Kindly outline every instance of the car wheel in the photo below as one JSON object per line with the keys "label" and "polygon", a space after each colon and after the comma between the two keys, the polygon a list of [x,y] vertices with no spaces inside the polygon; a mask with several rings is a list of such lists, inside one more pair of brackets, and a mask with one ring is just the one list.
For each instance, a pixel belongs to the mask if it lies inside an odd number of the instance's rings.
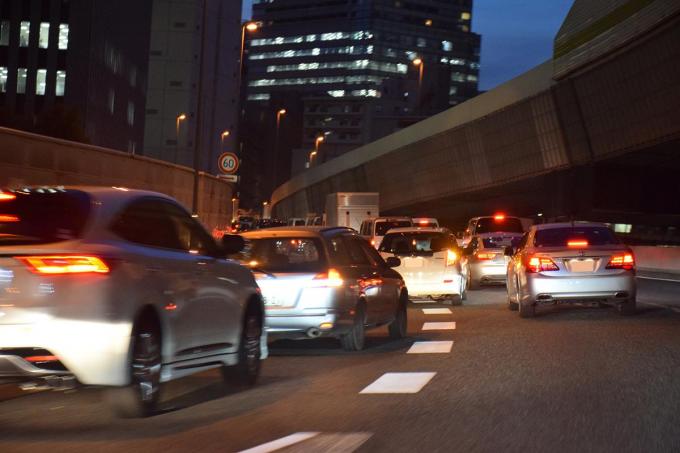
{"label": "car wheel", "polygon": [[519,314],[521,318],[531,318],[535,316],[536,310],[536,306],[532,302],[522,303],[520,300],[519,305]]}
{"label": "car wheel", "polygon": [[400,339],[405,337],[407,333],[407,311],[408,297],[406,297],[402,294],[399,301],[395,318],[388,326],[388,330],[390,338],[395,339]]}
{"label": "car wheel", "polygon": [[359,303],[356,308],[353,326],[349,332],[341,336],[341,343],[343,348],[348,351],[358,351],[364,349],[365,337],[365,320],[366,322],[365,308],[363,303]]}
{"label": "car wheel", "polygon": [[618,312],[622,315],[633,315],[636,311],[636,301],[635,296],[617,305]]}
{"label": "car wheel", "polygon": [[246,314],[238,352],[238,364],[234,366],[222,366],[222,372],[223,378],[228,384],[240,387],[248,387],[254,385],[259,377],[261,365],[261,348],[262,320],[256,310],[249,309]]}
{"label": "car wheel", "polygon": [[135,328],[132,340],[132,353],[130,363],[130,385],[123,387],[111,389],[107,392],[108,401],[114,411],[119,417],[130,418],[146,417],[155,413],[159,399],[161,367],[162,362],[161,355],[161,343],[159,328],[150,325]]}

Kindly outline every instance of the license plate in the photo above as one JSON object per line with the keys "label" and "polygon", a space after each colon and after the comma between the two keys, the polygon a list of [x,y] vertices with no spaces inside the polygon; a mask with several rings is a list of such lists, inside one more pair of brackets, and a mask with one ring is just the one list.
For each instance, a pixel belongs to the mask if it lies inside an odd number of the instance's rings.
{"label": "license plate", "polygon": [[595,269],[595,261],[591,259],[586,260],[570,260],[569,265],[570,270],[576,273],[593,272]]}
{"label": "license plate", "polygon": [[423,260],[421,259],[411,259],[407,258],[404,262],[404,266],[407,267],[423,267]]}
{"label": "license plate", "polygon": [[281,306],[285,305],[285,298],[280,297],[275,295],[270,295],[272,296],[263,296],[265,306]]}

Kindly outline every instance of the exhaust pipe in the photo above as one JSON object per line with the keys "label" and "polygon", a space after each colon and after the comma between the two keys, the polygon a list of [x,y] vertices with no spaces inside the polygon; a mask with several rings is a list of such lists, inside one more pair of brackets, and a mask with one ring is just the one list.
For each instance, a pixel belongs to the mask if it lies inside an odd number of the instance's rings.
{"label": "exhaust pipe", "polygon": [[306,335],[310,338],[317,338],[321,336],[321,330],[315,327],[312,327],[306,331]]}

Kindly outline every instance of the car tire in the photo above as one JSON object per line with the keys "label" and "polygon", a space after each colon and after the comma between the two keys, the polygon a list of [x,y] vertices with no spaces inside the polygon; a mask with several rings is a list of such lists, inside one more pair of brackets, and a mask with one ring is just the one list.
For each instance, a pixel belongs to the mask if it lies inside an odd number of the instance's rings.
{"label": "car tire", "polygon": [[223,366],[221,369],[224,381],[229,385],[237,387],[248,387],[252,386],[256,383],[260,373],[261,365],[261,348],[262,320],[256,309],[249,308],[245,316],[243,323],[243,328],[238,351],[238,364],[233,366]]}
{"label": "car tire", "polygon": [[519,316],[522,318],[531,318],[535,316],[536,312],[536,308],[535,304],[531,303],[532,302],[524,303],[520,302],[518,307],[519,309]]}
{"label": "car tire", "polygon": [[459,306],[463,304],[463,302],[462,295],[452,295],[447,298],[448,305],[449,304],[453,306]]}
{"label": "car tire", "polygon": [[632,315],[636,313],[636,299],[633,297],[617,305],[617,308],[620,314],[625,316]]}
{"label": "car tire", "polygon": [[134,328],[131,343],[132,352],[129,364],[130,384],[124,387],[113,388],[107,391],[107,399],[110,406],[116,415],[123,418],[136,418],[147,417],[156,413],[160,392],[160,380],[162,363],[160,330],[154,323],[146,322]]}
{"label": "car tire", "polygon": [[471,271],[468,276],[468,289],[471,290],[476,290],[480,289],[481,283],[482,282],[478,279],[473,278]]}
{"label": "car tire", "polygon": [[407,313],[408,297],[403,294],[400,297],[396,313],[395,318],[388,326],[388,330],[390,338],[395,339],[401,339],[405,337],[407,333]]}
{"label": "car tire", "polygon": [[356,308],[353,327],[340,338],[343,349],[350,351],[359,351],[364,348],[365,340],[365,324],[366,320],[365,307],[363,303],[359,303]]}

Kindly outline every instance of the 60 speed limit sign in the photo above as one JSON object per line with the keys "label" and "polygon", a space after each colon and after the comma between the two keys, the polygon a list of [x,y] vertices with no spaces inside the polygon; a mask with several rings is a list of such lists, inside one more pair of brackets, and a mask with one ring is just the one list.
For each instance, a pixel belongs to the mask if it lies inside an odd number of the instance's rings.
{"label": "60 speed limit sign", "polygon": [[228,152],[220,155],[218,159],[218,165],[221,172],[225,174],[232,174],[236,173],[239,167],[239,160],[237,156],[233,153]]}

